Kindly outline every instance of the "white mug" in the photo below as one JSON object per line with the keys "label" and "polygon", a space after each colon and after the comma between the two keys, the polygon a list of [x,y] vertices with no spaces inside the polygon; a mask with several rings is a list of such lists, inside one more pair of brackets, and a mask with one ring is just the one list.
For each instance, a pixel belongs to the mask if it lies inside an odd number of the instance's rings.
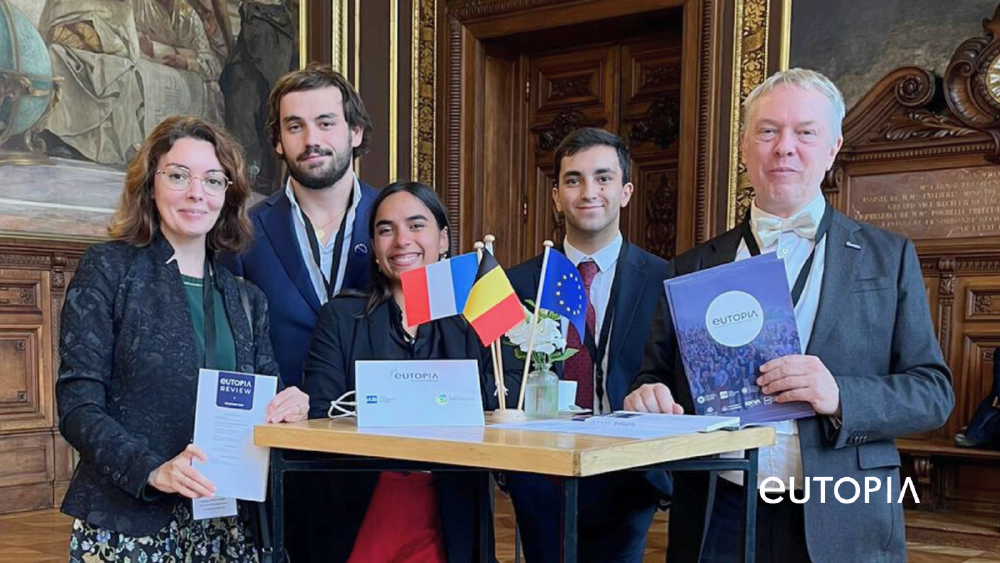
{"label": "white mug", "polygon": [[575,404],[577,389],[577,382],[560,380],[558,388],[558,411],[569,411],[571,406]]}

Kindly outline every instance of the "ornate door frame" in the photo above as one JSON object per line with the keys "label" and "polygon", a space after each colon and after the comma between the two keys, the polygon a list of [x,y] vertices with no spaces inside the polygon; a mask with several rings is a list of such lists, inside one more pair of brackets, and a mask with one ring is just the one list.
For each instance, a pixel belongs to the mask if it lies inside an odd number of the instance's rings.
{"label": "ornate door frame", "polygon": [[[684,70],[684,83],[697,85],[682,100],[683,113],[681,131],[686,141],[681,153],[680,192],[678,226],[678,251],[684,250],[730,227],[750,201],[750,189],[740,169],[738,148],[740,105],[744,97],[772,71],[787,67],[791,0],[635,0],[625,3],[614,0],[595,0],[587,5],[609,17],[677,6],[684,10],[685,51],[698,55]],[[546,27],[542,22],[577,23],[580,3],[567,0],[413,0],[413,62],[412,177],[437,187],[447,205],[454,231],[453,246],[468,249],[477,234],[472,232],[470,191],[463,196],[462,186],[474,182],[474,156],[469,139],[475,132],[475,120],[462,121],[474,89],[463,81],[463,73],[475,64],[475,51],[488,38]]]}

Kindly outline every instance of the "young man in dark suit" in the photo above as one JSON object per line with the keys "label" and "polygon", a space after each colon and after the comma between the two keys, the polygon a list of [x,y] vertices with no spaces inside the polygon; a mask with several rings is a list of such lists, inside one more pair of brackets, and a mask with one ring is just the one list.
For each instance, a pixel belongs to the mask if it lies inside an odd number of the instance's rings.
{"label": "young man in dark suit", "polygon": [[[371,237],[367,224],[368,211],[378,192],[359,181],[353,170],[353,160],[367,151],[372,125],[364,104],[350,83],[329,65],[313,64],[280,77],[270,94],[267,127],[275,152],[284,159],[290,176],[284,188],[253,207],[250,214],[256,237],[252,249],[243,255],[227,257],[228,265],[236,274],[245,276],[264,292],[270,305],[271,338],[284,383],[301,387],[303,368],[320,308],[335,295],[347,289],[365,289],[369,280]],[[363,515],[363,505],[355,499],[357,475],[339,476],[336,481],[323,474],[299,474],[286,481],[286,496],[296,509],[289,511],[286,545],[293,561],[345,561]]]}
{"label": "young man in dark suit", "polygon": [[368,209],[378,192],[360,181],[353,171],[353,160],[367,151],[372,125],[364,104],[350,83],[330,66],[315,64],[286,74],[277,81],[269,97],[268,130],[276,153],[283,158],[290,175],[284,188],[253,207],[250,213],[255,232],[255,244],[248,253],[228,259],[232,269],[264,290],[271,307],[271,337],[285,384],[301,386],[302,370],[320,307],[344,289],[363,289],[368,283],[371,236],[367,228]]}
{"label": "young man in dark suit", "polygon": [[[899,456],[892,439],[940,427],[955,405],[949,372],[934,334],[918,258],[911,241],[835,212],[821,193],[821,182],[840,148],[844,102],[838,90],[825,76],[809,70],[793,69],[773,75],[746,98],[741,144],[744,160],[756,197],[742,225],[690,250],[672,262],[668,276],[677,276],[771,251],[783,258],[790,287],[794,288],[795,315],[803,353],[783,356],[762,365],[756,384],[779,402],[806,401],[816,410],[816,417],[776,423],[777,443],[761,450],[758,483],[744,483],[742,474],[721,474],[712,497],[707,474],[675,473],[675,492],[670,516],[669,561],[739,562],[743,486],[759,487],[767,478],[798,490],[794,499],[810,498],[805,504],[795,504],[786,493],[777,505],[758,501],[757,562],[906,561],[903,507],[897,503],[900,489]],[[642,368],[625,403],[626,409],[664,413],[693,412],[692,400],[669,314],[661,301]],[[881,489],[874,502],[839,503],[831,489],[843,477],[868,486],[867,479],[876,479]],[[891,490],[892,502],[885,502],[885,490]]]}
{"label": "young man in dark suit", "polygon": [[[561,379],[578,381],[576,404],[602,414],[622,409],[624,399],[639,368],[646,339],[667,267],[667,262],[624,240],[619,228],[621,210],[628,205],[634,188],[629,180],[630,160],[627,146],[620,137],[602,129],[584,128],[567,135],[555,152],[555,168],[558,185],[551,191],[556,209],[565,216],[566,236],[558,249],[577,265],[588,291],[587,334],[579,335],[574,327],[564,326],[569,346],[580,350],[561,367]],[[670,496],[670,481],[664,472],[626,473],[584,480],[580,498],[580,561],[641,563],[646,535],[660,498]],[[561,487],[558,482],[536,475],[514,473],[506,475],[528,563],[559,562]],[[541,255],[508,271],[514,289],[522,299],[534,299],[541,275]],[[505,361],[515,362],[508,350]]]}

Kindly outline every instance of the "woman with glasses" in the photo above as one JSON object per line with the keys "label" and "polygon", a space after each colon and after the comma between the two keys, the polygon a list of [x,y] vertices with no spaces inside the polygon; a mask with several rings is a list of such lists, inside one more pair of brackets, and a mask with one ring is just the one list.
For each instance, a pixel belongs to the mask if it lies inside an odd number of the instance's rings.
{"label": "woman with glasses", "polygon": [[[113,242],[94,245],[86,252],[67,291],[61,326],[61,363],[56,389],[61,433],[81,456],[61,509],[75,518],[70,543],[70,562],[115,561],[257,561],[257,555],[242,521],[235,517],[192,520],[190,500],[213,496],[216,487],[192,465],[192,459],[207,460],[205,453],[192,444],[198,370],[204,368],[271,375],[279,374],[270,343],[267,307],[263,293],[216,265],[215,256],[219,251],[240,251],[249,244],[252,231],[244,207],[250,191],[240,147],[225,131],[199,118],[171,117],[160,124],[145,141],[129,167],[119,206],[108,232]],[[290,422],[306,419],[309,397],[294,387],[282,390],[267,406],[268,422]]]}

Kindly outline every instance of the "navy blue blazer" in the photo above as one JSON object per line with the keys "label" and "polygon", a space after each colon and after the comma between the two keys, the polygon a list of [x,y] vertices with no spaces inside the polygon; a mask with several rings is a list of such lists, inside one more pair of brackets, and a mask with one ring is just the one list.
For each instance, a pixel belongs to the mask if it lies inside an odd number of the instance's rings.
{"label": "navy blue blazer", "polygon": [[[613,410],[622,410],[624,399],[631,390],[632,381],[641,368],[646,340],[651,328],[652,318],[660,297],[664,294],[663,281],[666,277],[668,263],[663,259],[623,240],[622,262],[616,266],[621,270],[617,282],[621,284],[614,307],[615,312],[609,337],[607,371],[605,377],[609,403]],[[508,270],[508,276],[515,291],[522,300],[535,299],[541,272],[542,256],[540,255]],[[517,377],[519,382],[524,363],[514,359],[511,346],[504,346],[505,373],[518,368]],[[652,484],[667,496],[671,491],[670,481],[662,471],[648,474]],[[518,389],[508,390],[508,397],[517,397]],[[562,363],[558,363],[555,369],[561,376]]]}
{"label": "navy blue blazer", "polygon": [[[270,303],[271,325],[271,338],[282,379],[286,385],[301,386],[303,366],[308,353],[309,345],[321,305],[311,280],[295,234],[291,204],[283,189],[252,207],[250,214],[255,233],[254,245],[247,253],[238,256],[228,255],[220,257],[220,261],[236,274],[243,276],[262,290]],[[372,203],[379,192],[362,182],[361,187],[362,196],[356,210],[351,245],[342,290],[367,288],[370,273],[371,247],[371,235],[368,229],[368,217]]]}

